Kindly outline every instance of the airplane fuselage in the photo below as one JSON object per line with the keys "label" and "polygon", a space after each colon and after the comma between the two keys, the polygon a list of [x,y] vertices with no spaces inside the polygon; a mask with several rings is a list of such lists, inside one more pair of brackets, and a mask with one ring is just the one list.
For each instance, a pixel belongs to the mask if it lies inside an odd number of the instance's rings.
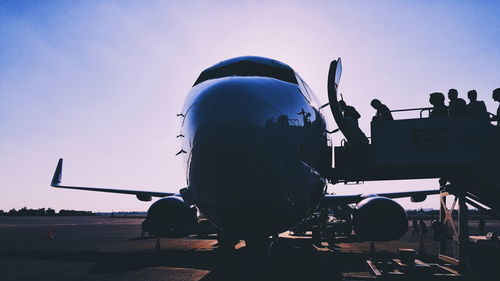
{"label": "airplane fuselage", "polygon": [[245,238],[250,235],[270,235],[288,230],[312,212],[318,205],[325,191],[326,186],[325,181],[320,174],[327,149],[327,138],[325,121],[313,99],[312,94],[305,84],[297,77],[297,84],[270,77],[252,75],[246,76],[233,75],[204,81],[195,85],[188,95],[183,111],[184,118],[182,132],[184,136],[183,149],[186,153],[187,173],[188,186],[194,201],[201,212],[226,233]]}

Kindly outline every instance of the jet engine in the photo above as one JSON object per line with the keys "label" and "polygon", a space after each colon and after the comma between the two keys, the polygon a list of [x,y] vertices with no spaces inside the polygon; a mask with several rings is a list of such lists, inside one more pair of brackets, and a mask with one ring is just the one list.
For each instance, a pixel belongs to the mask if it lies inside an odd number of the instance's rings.
{"label": "jet engine", "polygon": [[387,241],[399,239],[405,234],[408,228],[408,222],[405,210],[396,202],[388,198],[384,197],[374,196],[365,199],[359,202],[353,211],[352,218],[353,228],[356,234],[362,238],[371,241]]}
{"label": "jet engine", "polygon": [[142,225],[142,230],[156,236],[171,238],[187,237],[194,232],[197,224],[197,214],[195,206],[188,206],[181,197],[174,196],[170,196],[158,200],[148,209],[146,217]]}

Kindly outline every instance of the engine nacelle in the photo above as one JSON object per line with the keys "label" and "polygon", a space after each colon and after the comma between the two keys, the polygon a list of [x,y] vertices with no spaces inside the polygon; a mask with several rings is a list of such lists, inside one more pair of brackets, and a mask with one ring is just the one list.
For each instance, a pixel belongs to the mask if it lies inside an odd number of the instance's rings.
{"label": "engine nacelle", "polygon": [[408,222],[405,210],[396,202],[388,198],[376,196],[365,199],[359,202],[353,212],[352,218],[353,228],[356,234],[365,239],[371,241],[387,241],[399,239],[406,234],[408,227]]}
{"label": "engine nacelle", "polygon": [[197,222],[197,215],[195,206],[191,207],[185,204],[182,198],[175,196],[170,196],[158,200],[154,203],[151,206],[148,210],[146,218],[142,225],[142,230],[156,236],[171,238],[187,237],[194,232]]}

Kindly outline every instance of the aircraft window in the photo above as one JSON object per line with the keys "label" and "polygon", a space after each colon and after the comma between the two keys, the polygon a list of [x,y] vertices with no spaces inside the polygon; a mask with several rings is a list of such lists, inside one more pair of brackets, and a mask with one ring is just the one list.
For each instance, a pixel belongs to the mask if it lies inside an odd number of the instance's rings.
{"label": "aircraft window", "polygon": [[313,102],[314,103],[319,104],[319,101],[312,91],[309,87],[297,73],[296,75],[300,91],[302,92],[304,96],[309,102]]}
{"label": "aircraft window", "polygon": [[303,80],[298,76],[297,76],[299,83],[298,82],[299,88],[300,90],[305,97],[308,101],[311,101],[311,98],[309,90]]}
{"label": "aircraft window", "polygon": [[250,57],[248,58],[238,58],[224,62],[222,62],[214,66],[209,68],[202,72],[196,81],[193,86],[198,84],[207,80],[232,76],[253,76],[270,77],[294,84],[298,84],[294,71],[289,66],[267,59]]}

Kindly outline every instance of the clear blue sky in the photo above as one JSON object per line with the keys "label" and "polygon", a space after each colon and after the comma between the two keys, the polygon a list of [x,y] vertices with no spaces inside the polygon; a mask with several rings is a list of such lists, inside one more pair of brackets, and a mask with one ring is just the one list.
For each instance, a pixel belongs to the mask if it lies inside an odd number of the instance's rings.
{"label": "clear blue sky", "polygon": [[[426,106],[429,92],[458,88],[462,97],[469,89],[476,89],[492,113],[496,108],[490,92],[500,86],[500,2],[495,1],[308,1],[11,1],[1,0],[0,9],[0,209],[20,208],[24,206],[81,209],[100,211],[121,210],[147,210],[149,203],[139,202],[132,196],[50,189],[49,182],[58,158],[65,157],[64,183],[108,187],[122,187],[173,192],[185,186],[185,173],[182,160],[173,155],[181,148],[177,136],[181,122],[175,115],[181,111],[184,98],[201,70],[221,60],[240,55],[259,55],[281,60],[297,70],[321,99],[326,102],[326,80],[329,61],[342,56],[344,67],[341,90],[348,102],[356,106],[362,115],[361,126],[369,136],[369,122],[373,113],[368,101],[376,97],[392,108]],[[330,190],[341,194],[385,192],[422,188],[436,187],[436,180],[363,184],[359,186],[331,186]],[[438,207],[435,196],[423,204],[414,204],[401,200],[405,208]]]}

